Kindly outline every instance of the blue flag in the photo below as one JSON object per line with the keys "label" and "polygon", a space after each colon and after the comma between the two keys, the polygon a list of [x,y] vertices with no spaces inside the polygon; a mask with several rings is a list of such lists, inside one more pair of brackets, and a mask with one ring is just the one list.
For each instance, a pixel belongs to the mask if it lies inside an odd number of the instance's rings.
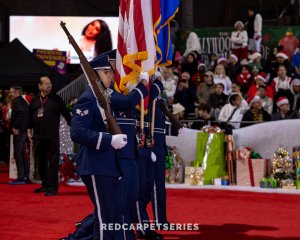
{"label": "blue flag", "polygon": [[156,65],[161,66],[168,65],[172,64],[172,58],[173,54],[172,41],[170,31],[170,22],[175,16],[175,15],[178,11],[180,0],[160,0],[160,19],[159,24],[158,24],[156,29],[157,35],[157,42],[156,61]]}

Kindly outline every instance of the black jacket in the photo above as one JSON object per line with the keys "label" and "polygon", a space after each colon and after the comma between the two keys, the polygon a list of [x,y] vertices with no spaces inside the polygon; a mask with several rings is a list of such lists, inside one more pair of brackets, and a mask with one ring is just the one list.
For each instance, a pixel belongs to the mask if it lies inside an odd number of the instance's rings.
{"label": "black jacket", "polygon": [[[47,97],[43,98],[39,95],[33,97],[30,103],[30,128],[34,128],[34,136],[40,139],[48,139],[59,140],[59,134],[60,114],[66,119],[68,125],[70,125],[71,120],[71,116],[67,109],[65,104],[61,98],[61,97],[54,93],[50,93]],[[42,105],[42,101],[45,101],[43,106],[44,110],[42,117],[38,117],[38,112]]]}
{"label": "black jacket", "polygon": [[223,93],[220,95],[218,95],[214,93],[209,96],[209,102],[210,106],[214,109],[219,108],[221,109],[226,103],[227,102],[228,96]]}
{"label": "black jacket", "polygon": [[289,111],[285,116],[283,119],[279,111],[273,114],[272,115],[272,121],[280,120],[293,119],[299,119],[299,117],[297,113],[298,112],[293,111]]}
{"label": "black jacket", "polygon": [[29,106],[25,99],[21,96],[18,96],[18,97],[14,99],[12,106],[12,111],[10,123],[10,129],[12,130],[13,128],[17,129],[21,132],[26,132],[28,128],[29,120]]}
{"label": "black jacket", "polygon": [[[254,115],[251,108],[250,110],[249,108],[248,112],[247,110],[243,116],[242,120],[241,127],[244,127],[249,126],[254,124],[256,123],[243,123],[243,121],[254,121]],[[271,117],[268,112],[267,112],[263,109],[262,108],[260,112],[262,113],[263,117],[263,122],[270,121],[271,119]]]}
{"label": "black jacket", "polygon": [[194,101],[195,103],[196,97],[195,93],[191,87],[188,88],[180,91],[177,89],[174,95],[174,98],[176,103],[180,103],[185,109],[185,116],[186,118],[189,113],[193,113],[195,110]]}

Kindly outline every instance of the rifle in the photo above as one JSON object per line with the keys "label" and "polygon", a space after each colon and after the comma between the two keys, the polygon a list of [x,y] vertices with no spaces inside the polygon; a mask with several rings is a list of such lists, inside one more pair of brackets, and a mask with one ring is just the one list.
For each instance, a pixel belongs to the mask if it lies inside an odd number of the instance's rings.
{"label": "rifle", "polygon": [[69,32],[65,25],[67,24],[61,21],[60,25],[66,34],[69,40],[69,42],[72,46],[76,52],[79,57],[81,65],[82,68],[84,72],[88,82],[95,96],[103,109],[107,119],[107,124],[109,132],[114,135],[117,134],[122,134],[122,132],[114,117],[113,117],[111,109],[109,96],[102,84],[98,81],[99,78],[97,74],[92,68],[84,55],[72,36]]}
{"label": "rifle", "polygon": [[169,111],[167,104],[164,100],[160,99],[159,98],[159,103],[161,108],[163,112],[169,119],[171,123],[175,129],[177,133],[179,129],[184,127],[184,124],[177,119],[175,115]]}

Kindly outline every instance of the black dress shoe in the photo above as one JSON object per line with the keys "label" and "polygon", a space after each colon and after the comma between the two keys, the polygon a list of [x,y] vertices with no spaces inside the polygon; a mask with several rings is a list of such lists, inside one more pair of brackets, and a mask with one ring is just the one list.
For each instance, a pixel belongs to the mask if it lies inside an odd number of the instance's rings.
{"label": "black dress shoe", "polygon": [[41,187],[36,189],[35,188],[34,193],[43,193],[47,191],[47,189],[43,187]]}
{"label": "black dress shoe", "polygon": [[53,196],[57,195],[57,191],[46,191],[44,195],[45,196]]}
{"label": "black dress shoe", "polygon": [[155,240],[161,240],[165,239],[162,237],[164,236],[154,231],[149,231],[151,232],[147,232],[145,235],[139,234],[137,234],[137,238],[140,239]]}

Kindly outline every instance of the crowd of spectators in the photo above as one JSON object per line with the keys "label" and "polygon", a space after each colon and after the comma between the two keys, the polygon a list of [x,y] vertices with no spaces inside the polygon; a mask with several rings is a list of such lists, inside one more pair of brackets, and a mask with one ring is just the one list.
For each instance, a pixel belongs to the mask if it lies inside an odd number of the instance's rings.
{"label": "crowd of spectators", "polygon": [[162,69],[163,84],[165,88],[164,95],[170,107],[175,104],[181,104],[183,108],[182,120],[189,120],[189,126],[198,129],[208,123],[228,123],[234,128],[244,127],[255,123],[269,121],[285,119],[298,119],[300,107],[300,43],[296,49],[293,56],[289,57],[283,46],[279,45],[275,47],[268,59],[263,59],[260,50],[262,23],[262,17],[250,7],[249,12],[248,29],[244,31],[244,24],[240,21],[235,22],[231,38],[232,47],[230,57],[225,57],[216,53],[210,54],[208,62],[201,62],[202,57],[199,53],[199,40],[195,33],[183,30],[181,36],[186,42],[186,50],[182,55],[178,51],[174,53],[173,65]]}
{"label": "crowd of spectators", "polygon": [[[249,121],[258,122],[285,119],[295,119],[299,118],[300,101],[300,78],[299,71],[300,43],[292,59],[289,59],[282,46],[277,46],[275,52],[282,48],[282,50],[271,56],[270,59],[263,59],[261,53],[247,51],[247,59],[242,59],[233,53],[227,58],[219,56],[214,52],[211,56],[212,61],[208,63],[204,63],[200,61],[201,57],[197,51],[190,52],[186,57],[182,57],[181,60],[171,67],[166,67],[162,69],[163,84],[165,88],[164,95],[169,105],[180,104],[184,107],[183,119],[190,120],[196,119],[201,120],[213,120],[221,122],[232,122],[231,125],[235,128],[243,127],[251,124],[249,123],[240,124],[241,121]],[[203,111],[209,111],[209,116],[203,117]],[[200,125],[192,124],[193,127]],[[176,53],[177,57],[180,53]]]}
{"label": "crowd of spectators", "polygon": [[[257,122],[284,119],[299,118],[300,100],[300,83],[299,66],[300,46],[299,44],[292,59],[289,59],[283,50],[277,53],[269,59],[263,59],[260,53],[256,52],[252,53],[248,52],[247,58],[240,59],[235,54],[231,54],[228,59],[220,56],[214,64],[210,62],[206,64],[199,61],[200,57],[197,51],[190,52],[185,59],[183,56],[179,65],[162,69],[163,82],[165,88],[164,93],[169,105],[180,103],[184,108],[184,119],[191,119],[196,118],[205,120],[200,112],[209,110],[209,119],[213,118],[217,121],[226,122],[252,121]],[[240,127],[240,123],[232,123],[234,128]],[[213,59],[218,55],[215,52],[210,58]],[[282,46],[277,46],[275,51],[282,48]],[[250,124],[242,124],[241,127],[249,125]],[[286,110],[282,112],[282,105]],[[274,57],[276,61],[271,61]]]}

